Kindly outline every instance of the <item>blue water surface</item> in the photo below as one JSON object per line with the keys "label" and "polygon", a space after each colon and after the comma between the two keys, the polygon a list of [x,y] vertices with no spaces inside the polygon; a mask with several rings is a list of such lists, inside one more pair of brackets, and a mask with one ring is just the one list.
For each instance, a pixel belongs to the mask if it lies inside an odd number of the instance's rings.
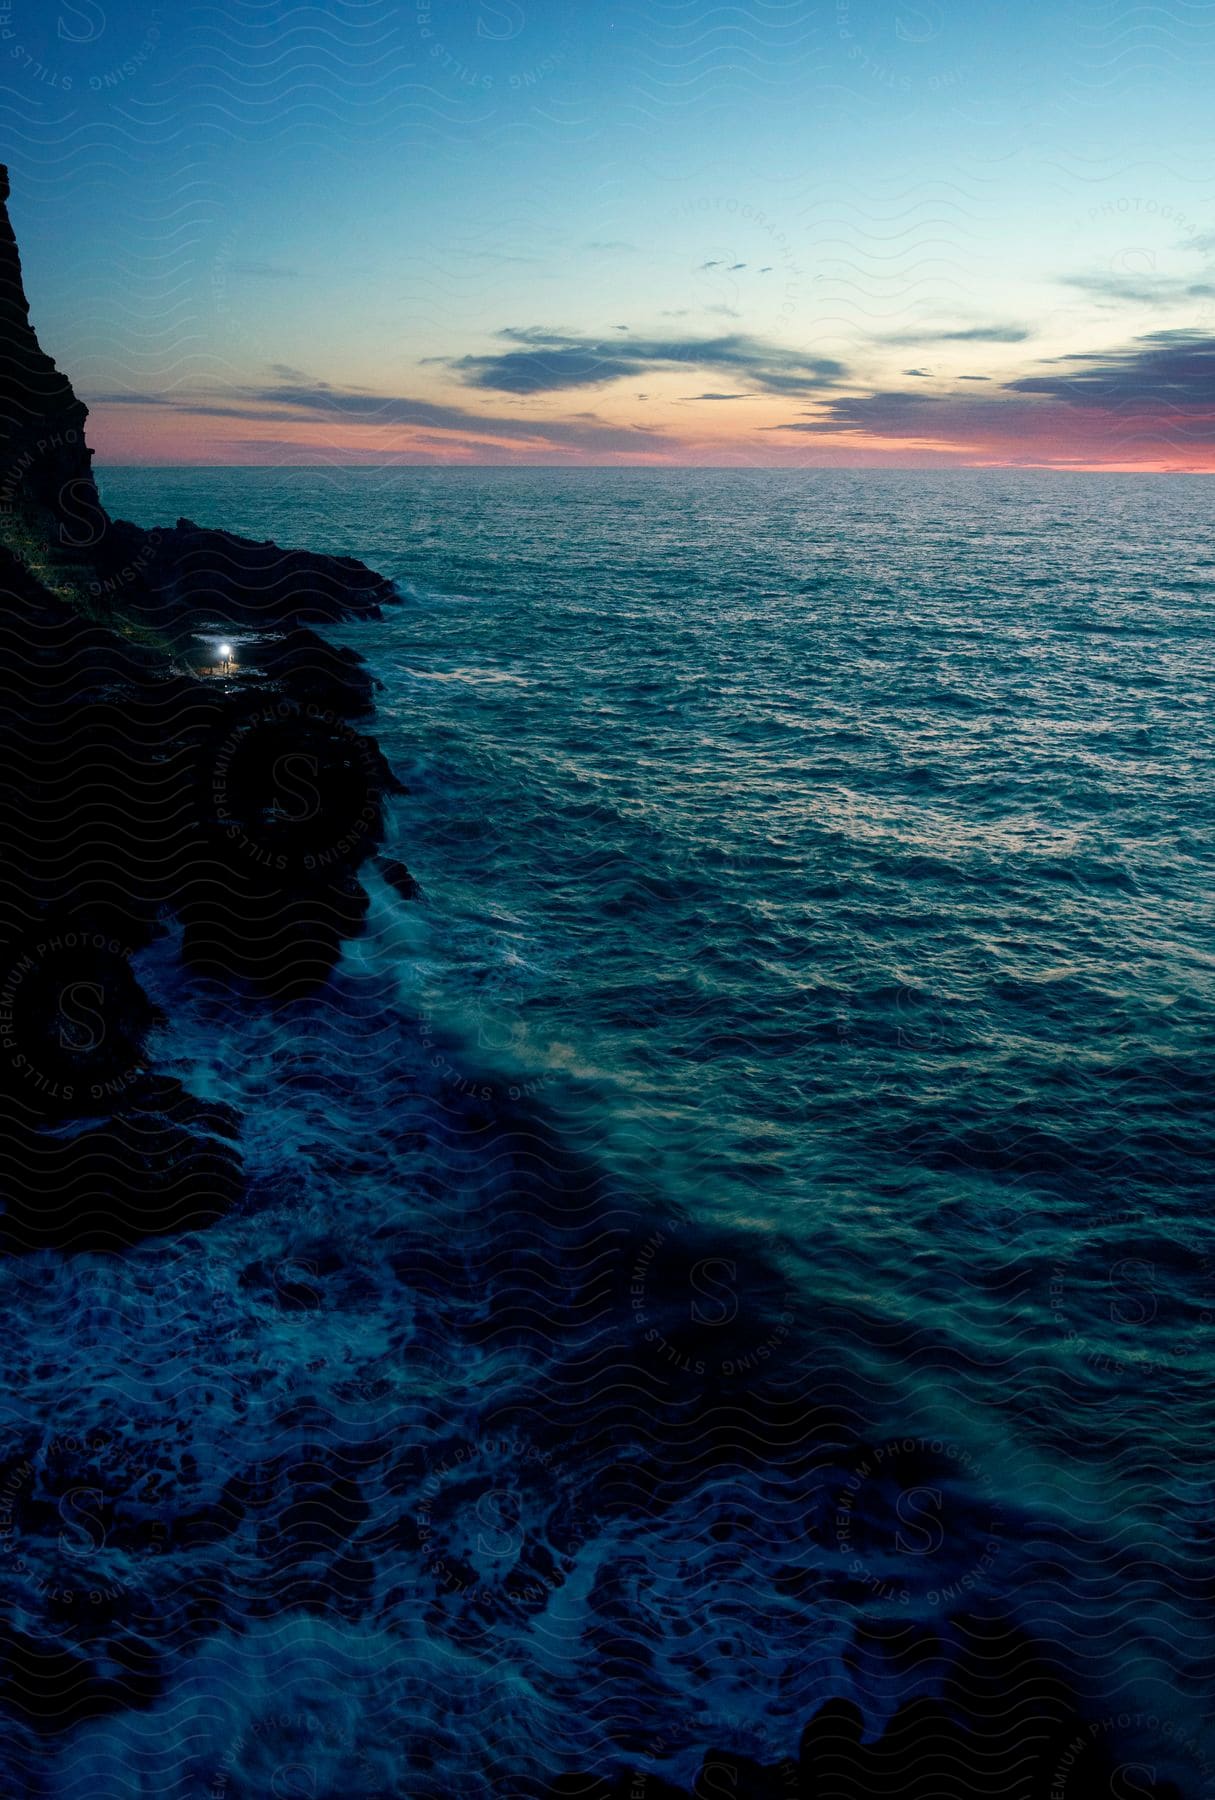
{"label": "blue water surface", "polygon": [[[875,1729],[907,1688],[848,1653],[855,1618],[936,1623],[983,1594],[1054,1643],[1097,1718],[1196,1795],[1213,1780],[1200,1700],[1210,1678],[1210,1385],[1215,1279],[1212,1169],[1215,556],[1210,482],[1200,478],[1038,474],[1034,472],[102,469],[108,508],[147,526],[185,516],[257,537],[358,556],[398,582],[403,602],[380,622],[332,631],[365,655],[381,685],[374,729],[408,791],[394,804],[393,845],[422,886],[408,903],[372,873],[369,928],[307,1020],[308,1068],[298,1062],[302,1018],[178,1017],[181,1072],[246,1109],[246,1160],[268,1183],[262,1233],[280,1231],[269,1261],[312,1267],[318,1304],[258,1332],[285,1334],[299,1368],[375,1365],[411,1443],[463,1421],[493,1496],[505,1460],[517,1519],[561,1512],[583,1574],[541,1618],[490,1612],[494,1677],[483,1692],[465,1662],[444,1682],[416,1637],[323,1645],[381,1695],[399,1678],[431,1738],[454,1732],[446,1778],[470,1781],[489,1743],[542,1739],[556,1766],[609,1769],[616,1754],[685,1778],[710,1736],[774,1757],[824,1696],[851,1692]],[[678,1406],[699,1380],[775,1383],[789,1404],[830,1406],[871,1447],[814,1519],[760,1468],[680,1493],[625,1547],[591,1446],[557,1466],[484,1428],[491,1400],[544,1410],[568,1255],[585,1273],[606,1243],[613,1263],[602,1312],[576,1288],[588,1358],[620,1342],[612,1311],[650,1330],[651,1377]],[[570,1159],[550,1254],[530,1291],[535,1317],[468,1360],[469,1330],[506,1254],[516,1272],[527,1255],[495,1210],[511,1172],[478,1152],[480,1120],[519,1115],[543,1157]],[[617,1615],[648,1645],[647,1701],[603,1672],[604,1713],[579,1701],[580,1599],[599,1621],[631,1555],[645,1574]],[[403,1208],[461,1247],[469,1288],[426,1280],[426,1255],[382,1276]],[[371,1247],[362,1282],[342,1299],[296,1241],[302,1208],[312,1244],[341,1231]],[[924,1488],[945,1493],[940,1559],[879,1521]],[[676,1246],[699,1333],[687,1342],[655,1305],[658,1263]],[[103,1724],[72,1764],[105,1792],[118,1728]],[[426,1356],[398,1389],[402,1308]],[[246,1636],[228,1660],[252,1693],[265,1672]],[[881,1487],[902,1443],[931,1473]],[[377,1735],[353,1699],[343,1755]],[[227,1723],[237,1769],[259,1727]],[[876,1525],[837,1504],[867,1485]],[[609,1233],[624,1213],[640,1220],[626,1256]],[[455,1123],[437,1151],[431,1090]],[[404,1630],[388,1600],[374,1630]]]}

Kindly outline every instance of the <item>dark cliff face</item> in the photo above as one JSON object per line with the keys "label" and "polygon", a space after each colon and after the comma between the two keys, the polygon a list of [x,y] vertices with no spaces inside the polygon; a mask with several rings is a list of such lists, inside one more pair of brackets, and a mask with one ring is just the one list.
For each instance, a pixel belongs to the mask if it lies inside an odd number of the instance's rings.
{"label": "dark cliff face", "polygon": [[42,350],[31,324],[19,253],[8,210],[10,187],[7,169],[0,165],[0,404],[0,443],[3,447],[3,465],[0,471],[0,514],[28,517],[31,527],[57,538],[59,526],[67,536],[73,513],[85,514],[98,503],[91,471],[92,454],[85,441],[86,406],[75,396],[70,381]]}
{"label": "dark cliff face", "polygon": [[[138,955],[171,929],[185,966],[267,1005],[323,983],[367,905],[356,871],[381,841],[384,797],[396,786],[374,740],[350,723],[371,709],[371,682],[358,656],[325,643],[310,622],[377,616],[391,586],[360,563],[252,542],[185,522],[154,532],[108,518],[93,484],[84,405],[40,345],[32,325],[0,172],[0,753],[13,777],[0,802],[8,881],[0,919],[0,1125],[8,1147],[0,1248],[119,1248],[145,1234],[205,1226],[239,1197],[238,1120],[200,1103],[152,1065],[146,1042],[156,1016],[138,979]],[[215,676],[199,638],[239,631],[239,669]]]}

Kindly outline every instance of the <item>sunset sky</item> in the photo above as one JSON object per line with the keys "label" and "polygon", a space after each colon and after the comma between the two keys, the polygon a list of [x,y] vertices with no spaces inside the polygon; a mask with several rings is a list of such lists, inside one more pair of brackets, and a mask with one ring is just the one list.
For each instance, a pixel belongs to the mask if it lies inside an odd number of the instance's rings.
{"label": "sunset sky", "polygon": [[37,329],[90,406],[99,463],[346,462],[821,465],[1020,464],[1072,468],[1215,470],[1215,5],[911,0],[639,1],[631,5],[495,0],[234,0],[233,4],[0,0],[0,44],[16,224]]}

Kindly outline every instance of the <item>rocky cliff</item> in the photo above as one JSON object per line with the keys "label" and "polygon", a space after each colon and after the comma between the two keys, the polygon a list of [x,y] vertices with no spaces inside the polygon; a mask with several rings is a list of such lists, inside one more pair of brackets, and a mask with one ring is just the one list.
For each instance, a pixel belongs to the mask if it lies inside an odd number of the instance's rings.
{"label": "rocky cliff", "polygon": [[76,397],[69,381],[42,350],[30,320],[18,250],[7,207],[10,190],[8,171],[0,165],[0,418],[3,467],[0,479],[0,509],[10,533],[25,529],[34,540],[41,536],[54,541],[69,535],[68,509],[75,505],[87,516],[99,505],[91,471],[92,456],[84,437],[87,408]]}
{"label": "rocky cliff", "polygon": [[[311,623],[377,615],[391,585],[354,560],[284,550],[185,522],[153,532],[108,517],[93,481],[84,407],[33,331],[8,205],[8,172],[0,172],[0,666],[4,667],[0,750],[13,777],[0,813],[9,873],[0,921],[0,1111],[9,1177],[0,1237],[11,1252],[46,1245],[115,1249],[147,1234],[204,1225],[240,1195],[239,1121],[197,1101],[154,1067],[146,1046],[156,1015],[137,974],[138,957],[155,939],[172,933],[183,968],[268,1006],[322,982],[367,907],[356,870],[381,842],[383,799],[395,784],[374,740],[352,723],[371,709],[371,682],[358,656],[326,644]],[[239,632],[237,667],[218,675],[202,643]]]}

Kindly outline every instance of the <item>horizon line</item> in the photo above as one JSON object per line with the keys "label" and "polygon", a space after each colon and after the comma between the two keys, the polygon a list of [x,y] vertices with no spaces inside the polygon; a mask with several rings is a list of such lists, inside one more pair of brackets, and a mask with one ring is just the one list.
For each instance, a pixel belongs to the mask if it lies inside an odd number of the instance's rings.
{"label": "horizon line", "polygon": [[170,462],[102,461],[94,454],[94,470],[136,469],[149,471],[262,470],[277,472],[305,470],[355,470],[374,473],[421,469],[433,473],[538,471],[549,472],[603,473],[616,471],[661,474],[713,472],[788,476],[847,472],[870,475],[893,473],[974,474],[1035,473],[1063,476],[1085,475],[1190,477],[1215,475],[1211,468],[1131,468],[1103,465],[1074,466],[1028,463],[948,464],[841,464],[779,465],[672,463],[512,463],[364,462],[277,463],[255,462]]}

